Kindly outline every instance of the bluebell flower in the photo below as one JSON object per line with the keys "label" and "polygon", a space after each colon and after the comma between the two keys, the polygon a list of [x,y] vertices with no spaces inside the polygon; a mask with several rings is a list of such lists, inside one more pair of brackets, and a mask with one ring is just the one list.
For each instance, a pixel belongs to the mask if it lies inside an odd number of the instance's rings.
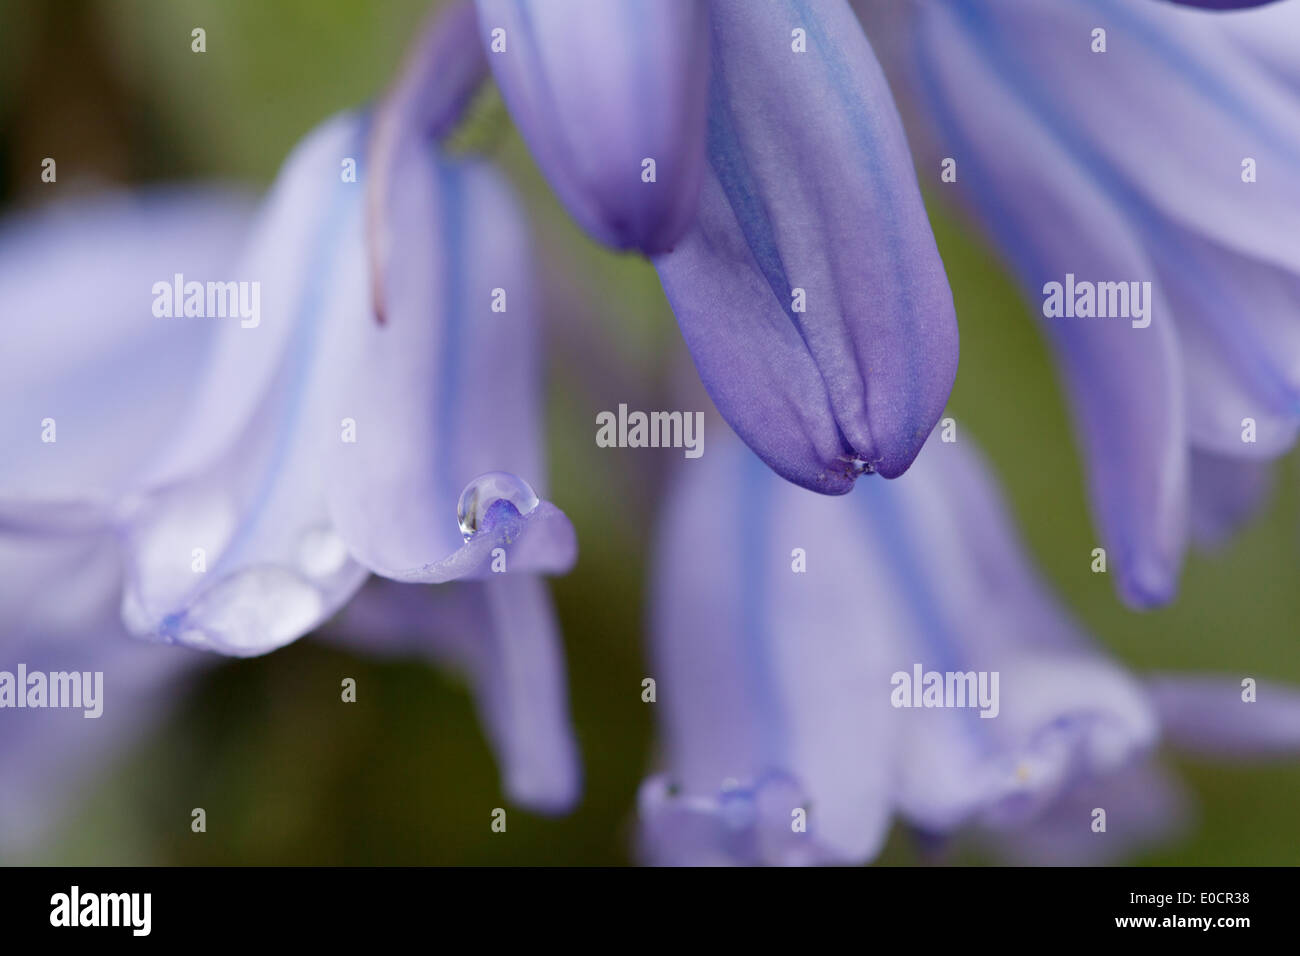
{"label": "bluebell flower", "polygon": [[[736,0],[612,3],[589,0],[478,0],[477,23],[485,59],[535,160],[568,210],[598,241],[651,254],[697,367],[718,409],[750,446],[783,477],[820,493],[843,494],[866,472],[894,477],[906,470],[941,413],[956,374],[957,331],[950,291],[924,210],[903,131],[875,56],[846,0],[747,3]],[[437,138],[482,75],[464,39],[474,18],[454,6],[436,22],[391,95],[382,120],[380,164],[400,139]],[[388,241],[376,224],[377,245]]]}
{"label": "bluebell flower", "polygon": [[[920,833],[940,837],[970,829],[1017,835],[1055,819],[1083,795],[1108,787],[1116,796],[1104,807],[1118,821],[1114,833],[1093,834],[1090,808],[1069,818],[1070,831],[1119,848],[1142,812],[1129,801],[1143,794],[1127,782],[1147,769],[1157,743],[1216,740],[1230,747],[1294,755],[1300,748],[1300,694],[1281,688],[1260,689],[1259,703],[1244,703],[1233,681],[1163,677],[1149,686],[1102,652],[1056,602],[1025,555],[987,468],[965,438],[949,444],[934,437],[908,474],[894,483],[866,483],[844,500],[809,495],[766,471],[734,441],[711,434],[710,454],[683,471],[664,509],[653,582],[652,668],[664,741],[663,768],[643,785],[639,806],[643,855],[656,863],[856,863],[875,857],[896,815]],[[976,674],[979,698],[931,701],[903,688],[919,668],[923,675]]]}
{"label": "bluebell flower", "polygon": [[[906,93],[923,164],[944,196],[951,189],[999,247],[1021,282],[1059,361],[1088,465],[1094,514],[1123,598],[1136,607],[1160,604],[1174,594],[1188,535],[1189,489],[1198,458],[1225,458],[1246,470],[1291,448],[1300,425],[1300,234],[1294,225],[1300,197],[1300,95],[1292,42],[1300,25],[1300,4],[1285,2],[1250,12],[1213,14],[1149,0],[1065,0],[1059,3],[977,0],[958,4],[926,2],[892,10],[897,16],[877,22],[878,7],[859,5],[868,26],[890,52],[896,88]],[[1078,317],[1051,307],[1049,287],[1074,280],[1149,289],[1144,316]],[[940,181],[942,161],[951,160],[955,181]]]}
{"label": "bluebell flower", "polygon": [[946,404],[957,367],[957,330],[951,295],[915,178],[902,126],[874,53],[847,3],[772,2],[755,5],[724,0],[711,5],[712,64],[706,174],[696,221],[673,251],[654,260],[705,387],[720,413],[755,452],[781,476],[821,494],[843,494],[866,472],[895,478],[909,467]]}
{"label": "bluebell flower", "polygon": [[634,249],[652,255],[672,248],[693,219],[702,176],[706,95],[709,73],[709,3],[704,0],[609,2],[602,0],[477,0],[478,22],[487,61],[503,97],[537,163],[574,219],[597,240],[617,249]]}
{"label": "bluebell flower", "polygon": [[[543,810],[566,809],[577,796],[577,765],[570,739],[560,650],[546,589],[535,576],[567,571],[576,558],[575,532],[563,513],[543,497],[539,367],[528,238],[507,186],[486,164],[444,159],[433,151],[398,151],[391,170],[398,204],[389,220],[400,236],[383,273],[390,321],[376,324],[370,308],[362,178],[364,173],[365,120],[342,115],[311,134],[288,161],[248,236],[246,210],[231,206],[224,214],[191,200],[131,214],[69,213],[65,221],[16,223],[0,238],[6,314],[42,316],[42,320],[15,324],[4,355],[2,435],[15,454],[0,486],[0,533],[37,540],[111,534],[121,551],[121,619],[139,637],[239,656],[267,653],[318,628],[361,590],[371,572],[400,581],[467,587],[482,599],[476,632],[492,654],[482,662],[483,708],[518,730],[520,713],[530,715],[521,732],[552,758],[548,774],[506,773],[511,795]],[[228,282],[254,290],[248,316],[172,315],[158,306],[174,284]],[[505,698],[525,658],[544,689],[522,702]],[[519,736],[495,735],[503,747],[519,749]],[[239,210],[240,229],[224,227]]]}
{"label": "bluebell flower", "polygon": [[150,311],[150,284],[179,270],[194,276],[220,275],[243,241],[253,211],[249,197],[225,190],[158,189],[143,194],[107,193],[88,200],[59,202],[0,222],[0,310],[6,318],[5,348],[0,355],[0,440],[6,452],[0,485],[0,669],[14,675],[20,663],[31,672],[102,672],[98,717],[86,719],[83,709],[4,709],[0,729],[0,854],[8,861],[33,848],[99,773],[164,719],[191,677],[216,660],[210,655],[133,640],[121,622],[123,559],[112,525],[121,502],[146,489],[154,450],[184,425],[184,395],[216,336],[216,324],[158,319]]}
{"label": "bluebell flower", "polygon": [[178,647],[162,647],[130,638],[120,617],[122,578],[120,550],[110,533],[61,535],[0,535],[0,573],[6,583],[0,594],[0,670],[17,677],[20,664],[28,674],[75,673],[82,707],[13,709],[9,701],[0,719],[0,860],[10,862],[35,848],[103,771],[164,721],[192,680],[216,660],[213,656]]}

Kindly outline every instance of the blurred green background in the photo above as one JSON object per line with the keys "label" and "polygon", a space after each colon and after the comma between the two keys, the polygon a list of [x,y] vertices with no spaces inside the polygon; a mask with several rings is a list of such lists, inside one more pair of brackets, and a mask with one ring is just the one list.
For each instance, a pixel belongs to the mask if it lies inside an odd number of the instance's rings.
{"label": "blurred green background", "polygon": [[[79,810],[36,852],[35,861],[88,863],[619,864],[629,862],[636,785],[653,761],[652,707],[639,699],[644,664],[644,573],[657,500],[644,456],[598,450],[592,440],[595,405],[574,362],[605,362],[593,376],[627,374],[646,389],[666,388],[680,359],[677,329],[648,264],[598,249],[568,222],[538,176],[493,92],[480,97],[458,147],[489,152],[506,167],[524,195],[561,294],[551,296],[551,330],[584,329],[596,344],[584,351],[557,346],[550,371],[551,496],[574,519],[582,549],[578,568],[553,584],[566,643],[573,714],[586,771],[585,800],[567,819],[546,819],[512,807],[507,835],[490,833],[489,813],[506,804],[470,698],[461,683],[424,665],[356,658],[309,638],[264,658],[224,664],[99,784],[78,796]],[[430,8],[425,0],[104,0],[6,0],[0,8],[0,201],[8,208],[41,200],[40,159],[58,157],[60,190],[100,188],[107,183],[217,179],[264,187],[296,140],[335,111],[364,105],[384,89]],[[1049,355],[1017,291],[988,249],[931,194],[932,217],[958,306],[962,337],[961,366],[950,409],[980,442],[1000,475],[1029,546],[1063,599],[1101,641],[1134,669],[1206,670],[1300,683],[1300,656],[1294,652],[1300,593],[1294,582],[1300,531],[1294,460],[1282,462],[1271,507],[1223,552],[1191,558],[1177,603],[1161,612],[1136,615],[1119,605],[1108,578],[1088,570],[1095,539],[1086,510],[1080,465]],[[1247,768],[1175,763],[1199,803],[1199,823],[1185,842],[1135,859],[1150,864],[1300,864],[1300,765]],[[904,833],[896,832],[881,862],[900,864],[919,860]],[[358,703],[337,705],[341,676],[358,679]],[[188,810],[207,809],[208,833],[190,833]],[[190,30],[206,29],[207,53],[190,52]],[[977,849],[964,846],[952,861],[986,862]]]}

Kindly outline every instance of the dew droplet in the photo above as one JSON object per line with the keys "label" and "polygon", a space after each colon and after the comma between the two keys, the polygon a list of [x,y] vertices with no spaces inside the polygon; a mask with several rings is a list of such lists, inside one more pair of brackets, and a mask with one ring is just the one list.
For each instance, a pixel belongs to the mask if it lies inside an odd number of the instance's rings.
{"label": "dew droplet", "polygon": [[479,530],[488,511],[496,502],[506,500],[522,515],[529,513],[539,505],[539,498],[527,482],[513,474],[505,472],[488,472],[474,479],[464,488],[458,503],[457,512],[459,528],[467,541]]}

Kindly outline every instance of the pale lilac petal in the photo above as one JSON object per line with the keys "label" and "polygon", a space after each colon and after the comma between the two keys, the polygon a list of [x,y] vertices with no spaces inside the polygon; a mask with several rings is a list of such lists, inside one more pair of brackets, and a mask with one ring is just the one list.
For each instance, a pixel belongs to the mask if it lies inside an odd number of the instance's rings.
{"label": "pale lilac petal", "polygon": [[[497,84],[533,156],[571,215],[595,238],[607,245],[656,253],[672,248],[693,217],[702,174],[705,106],[708,77],[708,4],[702,0],[607,2],[603,0],[478,0],[480,31]],[[646,159],[655,160],[654,182],[642,176]],[[491,52],[502,41],[505,49]]]}
{"label": "pale lilac petal", "polygon": [[[906,471],[947,401],[957,364],[957,330],[950,292],[920,196],[901,125],[873,52],[846,3],[836,0],[813,7],[789,0],[754,5],[725,0],[712,5],[713,65],[708,144],[709,162],[696,223],[670,254],[656,258],[656,266],[703,381],[718,409],[755,452],[783,477],[818,492],[842,495],[864,470],[894,477]],[[807,31],[807,53],[792,51],[794,29]]]}
{"label": "pale lilac petal", "polygon": [[798,831],[792,827],[792,814],[811,805],[806,796],[789,777],[768,774],[751,787],[735,786],[712,796],[682,796],[668,777],[661,775],[646,780],[638,792],[638,811],[642,824],[638,837],[640,858],[652,866],[805,865],[836,862],[842,858],[818,845],[809,831]]}
{"label": "pale lilac petal", "polygon": [[1254,701],[1243,700],[1246,692],[1241,679],[1218,676],[1184,675],[1162,675],[1149,680],[1149,689],[1158,709],[1166,741],[1183,751],[1219,760],[1295,756],[1300,750],[1300,691],[1265,681],[1256,681]]}
{"label": "pale lilac petal", "polygon": [[[1032,0],[1008,0],[996,4],[965,6],[990,58],[1001,58],[1006,75],[1033,75],[1038,82],[1025,96],[1040,103],[1039,118],[1065,140],[1087,143],[1086,160],[1111,180],[1110,187],[1133,200],[1131,212],[1144,228],[1159,228],[1147,218],[1159,216],[1243,254],[1294,272],[1300,269],[1300,241],[1291,212],[1300,205],[1300,184],[1290,172],[1300,160],[1300,127],[1295,123],[1296,99],[1270,80],[1252,59],[1237,50],[1220,18],[1203,16],[1169,5],[1131,0],[1067,0],[1049,5]],[[1253,185],[1240,181],[1241,161],[1252,156],[1264,172]],[[1093,54],[1088,39],[1098,25],[1108,29],[1107,53]]]}
{"label": "pale lilac petal", "polygon": [[[1027,289],[1037,292],[1048,282],[1064,282],[1068,273],[1090,281],[1113,280],[1152,281],[1151,324],[1142,329],[1123,319],[1042,318],[1065,377],[1087,459],[1094,512],[1121,593],[1131,605],[1146,606],[1167,601],[1174,593],[1185,546],[1188,486],[1183,374],[1179,358],[1179,333],[1137,231],[1113,196],[1098,182],[1086,156],[1043,124],[1028,86],[1038,89],[1038,81],[1003,75],[991,66],[990,57],[1008,55],[988,48],[988,26],[971,7],[927,5],[916,42],[915,80],[923,106],[934,119],[940,155],[960,156],[959,175],[977,215],[1003,249]],[[1033,308],[1041,312],[1042,298],[1034,299]]]}
{"label": "pale lilac petal", "polygon": [[[753,794],[773,774],[788,777],[807,798],[808,833],[818,858],[861,862],[875,855],[888,828],[894,713],[889,706],[886,654],[895,630],[896,599],[883,572],[885,557],[863,547],[861,537],[842,533],[844,499],[814,496],[776,477],[732,438],[711,434],[708,454],[683,466],[681,479],[667,505],[656,558],[653,676],[665,735],[666,776],[674,788],[673,800],[654,809],[673,819],[677,805],[720,808],[725,795]],[[764,841],[791,833],[791,806],[772,823]],[[796,547],[806,550],[807,573],[793,571]],[[882,622],[879,634],[863,634],[866,620]]]}
{"label": "pale lilac petal", "polygon": [[1300,94],[1300,58],[1296,58],[1294,39],[1300,29],[1300,6],[1292,2],[1271,4],[1267,9],[1254,12],[1247,16],[1226,17],[1221,20],[1221,28],[1251,60],[1260,65],[1266,75],[1282,84],[1294,94]]}
{"label": "pale lilac petal", "polygon": [[341,329],[341,353],[348,356],[348,372],[338,381],[332,405],[357,424],[355,443],[334,442],[330,450],[329,515],[354,557],[375,572],[398,580],[436,582],[487,572],[494,548],[505,547],[508,571],[566,572],[576,558],[576,540],[567,518],[547,501],[527,515],[507,514],[492,534],[479,533],[466,544],[457,521],[456,504],[465,486],[485,472],[502,471],[518,475],[541,495],[546,475],[538,437],[541,432],[540,360],[528,238],[514,199],[503,180],[483,164],[442,160],[429,149],[409,146],[394,161],[394,206],[389,210],[388,225],[404,242],[387,266],[385,323],[354,322]]}
{"label": "pale lilac petal", "polygon": [[58,671],[103,672],[98,717],[85,717],[86,708],[4,709],[0,721],[0,854],[8,855],[30,850],[94,783],[109,763],[143,738],[165,717],[186,684],[210,658],[181,648],[162,648],[132,640],[123,630],[117,613],[121,581],[116,542],[102,534],[58,539],[0,536],[0,574],[7,583],[0,595],[0,669],[13,674],[21,662],[29,673]]}
{"label": "pale lilac petal", "polygon": [[[361,584],[367,572],[352,560],[330,525],[326,496],[328,454],[344,435],[338,380],[354,358],[342,348],[341,326],[372,323],[367,305],[360,185],[343,180],[344,160],[360,155],[360,126],[355,117],[341,117],[322,126],[291,156],[262,215],[253,240],[236,269],[236,280],[260,282],[260,317],[256,325],[224,324],[206,378],[199,385],[199,400],[176,444],[160,458],[159,473],[177,476],[138,502],[123,530],[129,564],[122,613],[135,634],[237,655],[263,654],[298,638],[330,616]],[[202,570],[194,549],[202,549]]]}
{"label": "pale lilac petal", "polygon": [[[0,445],[6,452],[0,487],[8,524],[58,522],[104,523],[121,497],[140,490],[147,457],[178,430],[195,380],[217,332],[217,320],[155,316],[153,285],[159,281],[170,285],[176,272],[201,280],[227,280],[250,217],[249,202],[242,194],[217,190],[160,189],[139,194],[113,193],[86,200],[61,202],[10,218],[0,228],[0,313],[5,316],[5,343],[0,352]],[[42,441],[48,418],[54,441]]]}
{"label": "pale lilac petal", "polygon": [[[1078,783],[1035,819],[989,833],[987,840],[996,854],[1016,864],[1036,866],[1095,866],[1120,862],[1148,848],[1172,841],[1190,826],[1192,814],[1190,798],[1178,780],[1153,762],[1141,762],[1110,775]],[[1105,832],[1093,831],[1094,810],[1105,809]]]}
{"label": "pale lilac petal", "polygon": [[912,671],[915,664],[932,671],[995,672],[1000,676],[998,716],[984,719],[976,709],[902,710],[898,793],[903,812],[924,829],[943,832],[974,814],[988,820],[1025,818],[1080,778],[1110,772],[1154,745],[1158,728],[1140,685],[1096,650],[1054,599],[1026,557],[996,487],[968,437],[960,435],[954,444],[933,438],[906,478],[887,486],[867,486],[857,495],[870,525],[869,538],[891,553],[891,567],[910,595],[909,651],[891,670]]}

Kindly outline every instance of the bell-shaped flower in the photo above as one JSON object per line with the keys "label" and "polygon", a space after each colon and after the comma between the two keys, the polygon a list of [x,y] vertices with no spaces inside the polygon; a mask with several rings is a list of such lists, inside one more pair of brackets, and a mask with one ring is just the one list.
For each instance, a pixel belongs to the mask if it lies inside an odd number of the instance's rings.
{"label": "bell-shaped flower", "polygon": [[[432,150],[394,152],[392,247],[383,278],[392,309],[385,325],[371,314],[364,222],[365,120],[343,115],[311,134],[287,163],[241,252],[193,201],[138,218],[76,216],[73,229],[18,223],[4,248],[5,304],[19,314],[61,293],[67,308],[43,310],[49,321],[21,326],[4,358],[17,400],[6,403],[3,431],[18,452],[0,493],[0,530],[36,538],[112,532],[122,549],[122,618],[136,636],[236,655],[263,654],[313,631],[355,595],[371,571],[414,583],[469,579],[490,613],[475,627],[495,652],[481,663],[486,708],[530,723],[552,755],[568,753],[542,776],[509,772],[512,796],[544,809],[563,809],[575,800],[578,783],[553,612],[537,574],[566,572],[576,558],[576,536],[562,512],[532,489],[542,485],[539,359],[526,234],[506,185],[482,163],[445,160]],[[536,663],[535,679],[548,685],[522,702],[502,699],[514,680],[520,655]],[[61,253],[87,260],[71,274]]]}
{"label": "bell-shaped flower", "polygon": [[[1135,607],[1163,603],[1174,594],[1188,535],[1189,476],[1196,452],[1246,461],[1271,460],[1293,446],[1300,423],[1300,170],[1300,88],[1285,42],[1300,30],[1300,6],[1287,2],[1253,11],[1216,15],[1150,0],[995,0],[917,3],[882,32],[897,68],[892,78],[908,92],[925,168],[972,212],[1017,274],[1057,354],[1088,465],[1093,509],[1123,597]],[[876,8],[859,6],[871,29]]]}
{"label": "bell-shaped flower", "polygon": [[[896,483],[867,483],[846,499],[815,496],[781,481],[722,435],[711,436],[710,454],[686,467],[664,513],[655,566],[652,670],[664,739],[663,770],[644,784],[639,801],[645,858],[657,863],[861,863],[876,855],[895,815],[926,835],[943,836],[970,826],[1019,833],[1097,781],[1116,780],[1146,762],[1162,734],[1179,743],[1196,711],[1176,708],[1100,651],[1057,604],[1022,551],[991,476],[963,433],[950,444],[935,436],[915,466]],[[1199,698],[1220,718],[1234,705],[1234,735],[1292,754],[1300,747],[1296,694],[1278,690],[1285,702],[1258,710],[1230,696]],[[1072,820],[1078,832],[1090,832],[1086,813]],[[1112,812],[1128,819],[1128,807],[1114,803]]]}

